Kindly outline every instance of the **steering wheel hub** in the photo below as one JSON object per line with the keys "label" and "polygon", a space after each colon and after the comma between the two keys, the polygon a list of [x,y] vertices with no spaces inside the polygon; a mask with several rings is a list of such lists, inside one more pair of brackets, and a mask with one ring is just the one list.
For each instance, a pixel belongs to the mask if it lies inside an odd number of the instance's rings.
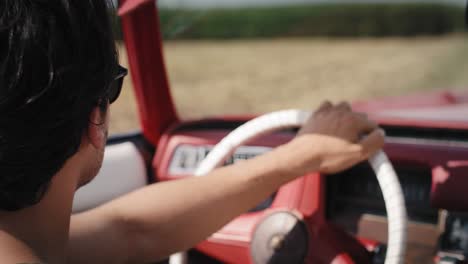
{"label": "steering wheel hub", "polygon": [[271,263],[289,263],[293,264],[298,263],[303,263],[307,254],[309,242],[309,234],[305,223],[295,215],[289,212],[283,211],[285,212],[275,212],[269,215],[258,224],[254,232],[251,244],[251,254],[252,258],[256,264]]}

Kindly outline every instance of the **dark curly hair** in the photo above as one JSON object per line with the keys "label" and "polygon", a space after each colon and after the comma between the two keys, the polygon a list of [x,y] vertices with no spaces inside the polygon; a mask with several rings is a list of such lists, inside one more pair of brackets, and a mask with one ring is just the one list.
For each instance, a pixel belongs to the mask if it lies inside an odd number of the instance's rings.
{"label": "dark curly hair", "polygon": [[67,160],[76,153],[81,143],[81,138],[87,127],[92,109],[102,102],[107,88],[116,74],[118,60],[109,17],[110,4],[104,0],[0,0],[0,7],[0,210],[15,211],[37,204],[47,191],[51,179],[62,167]]}

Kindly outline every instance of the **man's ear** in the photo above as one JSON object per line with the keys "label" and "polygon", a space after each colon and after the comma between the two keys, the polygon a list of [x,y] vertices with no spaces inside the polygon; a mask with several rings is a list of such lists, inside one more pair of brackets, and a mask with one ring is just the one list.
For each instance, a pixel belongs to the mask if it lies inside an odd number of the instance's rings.
{"label": "man's ear", "polygon": [[90,143],[96,148],[101,149],[106,144],[107,138],[108,125],[107,114],[107,110],[108,106],[106,106],[106,110],[103,110],[100,106],[95,106],[90,115],[90,119],[88,125],[87,137]]}

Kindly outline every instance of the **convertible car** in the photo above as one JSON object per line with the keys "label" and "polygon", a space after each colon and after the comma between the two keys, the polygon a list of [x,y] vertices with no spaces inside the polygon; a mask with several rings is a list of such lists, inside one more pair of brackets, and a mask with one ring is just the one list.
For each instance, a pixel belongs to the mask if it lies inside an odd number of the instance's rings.
{"label": "convertible car", "polygon": [[[388,161],[375,159],[370,163],[363,163],[337,175],[325,175],[311,173],[278,189],[271,197],[237,218],[186,253],[181,253],[171,256],[170,263],[465,263],[468,253],[468,183],[468,93],[444,91],[428,94],[353,103],[354,110],[366,112],[386,130],[386,145],[384,150],[398,176],[378,175],[393,171]],[[260,155],[293,138],[305,114],[292,110],[274,114],[273,126],[252,132],[251,120],[255,116],[233,117],[221,116],[217,118],[186,121],[179,119],[174,108],[162,53],[162,44],[157,9],[153,0],[123,0],[119,8],[141,123],[141,132],[113,137],[109,141],[102,170],[93,182],[77,192],[74,204],[74,213],[87,210],[140,187],[164,181],[177,180],[200,175],[200,164],[212,153],[218,154],[218,159],[211,165],[228,164]],[[238,140],[221,154],[214,147],[225,142],[224,138],[236,130]],[[256,120],[254,124],[271,119],[271,115]],[[285,123],[280,120],[294,120]],[[238,131],[245,132],[240,137]]]}

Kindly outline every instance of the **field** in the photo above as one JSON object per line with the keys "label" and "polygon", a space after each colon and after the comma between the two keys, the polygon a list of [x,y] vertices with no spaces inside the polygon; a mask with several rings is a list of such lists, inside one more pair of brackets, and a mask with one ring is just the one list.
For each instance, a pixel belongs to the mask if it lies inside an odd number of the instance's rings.
{"label": "field", "polygon": [[[468,86],[468,47],[464,35],[452,35],[443,37],[403,38],[317,39],[319,38],[227,41],[173,41],[165,43],[165,55],[173,93],[179,113],[184,119],[226,114],[261,113],[279,109],[290,108],[314,109],[321,100],[328,99],[335,101],[346,100],[359,100],[387,96],[401,95],[439,89],[462,89]],[[121,98],[112,107],[111,134],[138,129],[135,100],[131,88],[131,82],[128,78]],[[125,50],[121,47],[121,56],[122,64],[126,64]]]}

